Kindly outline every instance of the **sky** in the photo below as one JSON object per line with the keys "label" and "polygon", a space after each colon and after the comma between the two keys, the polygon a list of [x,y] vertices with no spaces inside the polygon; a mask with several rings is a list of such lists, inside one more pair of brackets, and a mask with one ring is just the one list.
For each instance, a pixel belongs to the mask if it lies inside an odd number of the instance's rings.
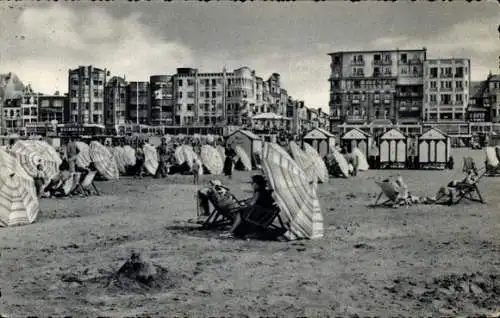
{"label": "sky", "polygon": [[151,3],[132,3],[116,1],[108,4],[72,3],[26,3],[0,2],[0,73],[15,72],[22,81],[41,93],[67,92],[68,71],[84,64],[109,69],[112,75],[125,76],[128,81],[147,81],[150,75],[174,74],[177,67],[194,67],[203,72],[220,72],[224,66],[230,70],[246,65],[256,71],[257,75],[266,79],[274,72],[280,73],[282,85],[293,98],[304,100],[308,107],[328,109],[329,95],[329,53],[343,50],[404,49],[427,48],[429,58],[461,57],[471,59],[472,80],[483,80],[490,71],[499,73],[500,40],[498,26],[500,22],[500,4],[496,1],[469,3],[464,1],[446,2],[344,2],[340,1],[310,2],[258,2],[234,3],[229,1],[207,2],[175,0],[171,2]]}

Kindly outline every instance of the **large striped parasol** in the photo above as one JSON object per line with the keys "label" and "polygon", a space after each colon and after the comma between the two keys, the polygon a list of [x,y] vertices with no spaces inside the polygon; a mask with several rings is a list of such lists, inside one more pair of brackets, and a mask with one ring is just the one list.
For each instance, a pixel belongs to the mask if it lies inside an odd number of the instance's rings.
{"label": "large striped parasol", "polygon": [[223,147],[219,145],[217,145],[216,148],[219,153],[220,157],[224,163],[226,158],[225,151],[224,147]]}
{"label": "large striped parasol", "polygon": [[209,145],[203,145],[201,148],[201,154],[200,152],[201,159],[206,168],[208,169],[211,174],[217,175],[222,174],[223,170],[223,162],[218,151],[213,147]]}
{"label": "large striped parasol", "polygon": [[308,155],[293,141],[290,141],[289,145],[292,156],[295,161],[298,165],[306,174],[310,181],[317,182],[318,180],[316,170],[314,166],[315,165],[314,161],[310,159]]}
{"label": "large striped parasol", "polygon": [[324,182],[322,183],[328,182],[329,176],[328,170],[324,161],[321,157],[317,151],[317,150],[307,143],[304,143],[304,149],[310,160],[314,162],[314,167],[317,175],[320,182]]}
{"label": "large striped parasol", "polygon": [[280,208],[280,216],[288,231],[284,234],[289,240],[306,238],[313,239],[323,237],[323,218],[319,201],[317,194],[317,187],[310,184],[306,174],[283,148],[276,144],[265,142],[263,149],[263,170],[273,190],[273,196]]}
{"label": "large striped parasol", "polygon": [[149,144],[144,144],[143,149],[145,156],[145,160],[144,164],[146,169],[151,175],[155,175],[159,165],[158,156],[157,151],[155,147]]}
{"label": "large striped parasol", "polygon": [[183,149],[184,157],[189,167],[192,168],[193,164],[193,160],[196,160],[198,163],[200,167],[199,171],[199,175],[203,175],[203,168],[201,159],[199,157],[194,151],[193,147],[188,145],[183,145]]}
{"label": "large striped parasol", "polygon": [[50,150],[51,146],[45,143],[45,145],[41,142],[33,140],[18,140],[13,146],[10,152],[13,155],[17,158],[22,166],[30,176],[34,177],[38,174],[36,166],[41,163],[43,177],[48,181],[57,175],[59,171],[59,166],[62,161],[56,151],[52,148],[53,152]]}
{"label": "large striped parasol", "polygon": [[24,225],[33,223],[36,219],[39,211],[39,202],[36,193],[33,189],[34,185],[27,187],[26,180],[19,174],[14,171],[2,168],[0,171],[0,226],[4,227]]}
{"label": "large striped parasol", "polygon": [[241,146],[237,145],[234,147],[236,153],[243,165],[246,171],[251,171],[252,169],[252,162],[249,156]]}
{"label": "large striped parasol", "polygon": [[126,171],[127,164],[126,159],[124,154],[124,150],[122,147],[118,146],[117,146],[113,148],[112,152],[115,159],[115,161],[117,165],[117,167],[120,173],[125,173]]}
{"label": "large striped parasol", "polygon": [[127,166],[135,166],[136,164],[135,148],[134,150],[130,145],[125,145],[123,148],[123,154],[124,160]]}
{"label": "large striped parasol", "polygon": [[76,165],[81,168],[87,168],[90,164],[92,161],[90,155],[90,150],[89,145],[83,142],[77,141],[75,144],[79,152],[77,156],[76,157]]}
{"label": "large striped parasol", "polygon": [[96,141],[92,141],[90,145],[90,154],[91,158],[95,165],[98,171],[108,180],[119,179],[119,172],[115,161],[112,154],[107,147],[104,146],[100,143]]}
{"label": "large striped parasol", "polygon": [[184,147],[186,146],[182,145],[176,148],[174,154],[176,160],[179,165],[182,165],[185,161],[186,163],[187,159],[185,155]]}
{"label": "large striped parasol", "polygon": [[331,153],[333,156],[333,158],[336,162],[341,172],[345,177],[349,177],[349,166],[347,161],[343,155],[336,149],[332,149],[331,152]]}
{"label": "large striped parasol", "polygon": [[0,150],[0,170],[4,170],[15,173],[19,177],[20,177],[24,185],[28,189],[32,189],[36,194],[36,190],[34,182],[33,177],[29,175],[21,165],[19,161],[13,156],[3,150]]}
{"label": "large striped parasol", "polygon": [[365,154],[358,148],[356,148],[358,147],[354,148],[352,152],[357,158],[358,165],[357,170],[361,171],[365,171],[369,170],[369,165],[366,158]]}

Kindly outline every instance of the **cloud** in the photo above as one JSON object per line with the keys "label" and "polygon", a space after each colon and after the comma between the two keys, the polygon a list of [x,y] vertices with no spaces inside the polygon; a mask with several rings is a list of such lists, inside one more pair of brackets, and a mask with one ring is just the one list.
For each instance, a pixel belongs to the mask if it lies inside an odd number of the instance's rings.
{"label": "cloud", "polygon": [[[26,83],[31,83],[35,89],[44,93],[52,93],[56,90],[66,92],[68,71],[81,65],[92,65],[110,70],[114,75],[126,75],[127,80],[148,80],[150,75],[173,73],[178,65],[192,65],[193,57],[190,48],[177,41],[169,41],[162,38],[149,26],[140,22],[141,15],[135,12],[121,18],[115,18],[103,10],[94,8],[79,8],[75,10],[65,7],[52,7],[45,8],[27,8],[20,13],[11,29],[0,34],[2,38],[8,39],[6,47],[1,49],[2,61],[2,71],[13,71]],[[18,35],[24,35],[24,40],[19,39]]]}

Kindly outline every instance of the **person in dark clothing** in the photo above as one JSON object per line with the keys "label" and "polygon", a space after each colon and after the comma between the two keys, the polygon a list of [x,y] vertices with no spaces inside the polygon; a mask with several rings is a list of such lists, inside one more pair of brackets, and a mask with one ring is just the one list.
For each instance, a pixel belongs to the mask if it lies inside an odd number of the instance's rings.
{"label": "person in dark clothing", "polygon": [[136,160],[135,173],[135,177],[137,177],[142,178],[144,170],[145,156],[143,148],[144,144],[143,142],[140,142],[136,148]]}
{"label": "person in dark clothing", "polygon": [[240,238],[244,238],[246,235],[251,234],[256,230],[253,226],[245,222],[245,217],[250,213],[252,213],[257,210],[264,212],[268,211],[272,208],[275,201],[272,197],[271,192],[267,188],[267,182],[263,175],[254,175],[251,179],[252,185],[254,192],[252,199],[249,202],[248,206],[244,208],[236,214],[235,220],[229,234],[231,236]]}
{"label": "person in dark clothing", "polygon": [[168,174],[168,160],[169,155],[168,146],[165,138],[162,138],[161,144],[162,145],[158,146],[158,150],[159,165],[156,173],[155,178],[165,178]]}
{"label": "person in dark clothing", "polygon": [[223,170],[225,176],[226,176],[230,179],[232,178],[232,174],[234,162],[233,160],[235,155],[234,150],[229,146],[227,146],[225,150],[225,158]]}

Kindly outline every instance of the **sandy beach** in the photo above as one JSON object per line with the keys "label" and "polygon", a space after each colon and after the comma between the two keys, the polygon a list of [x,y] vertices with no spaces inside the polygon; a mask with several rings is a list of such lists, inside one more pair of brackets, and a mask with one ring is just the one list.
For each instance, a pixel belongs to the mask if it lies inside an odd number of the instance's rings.
{"label": "sandy beach", "polygon": [[[465,202],[456,206],[417,205],[399,208],[369,208],[380,191],[373,179],[400,173],[414,195],[434,195],[438,188],[451,180],[462,178],[462,156],[471,154],[481,167],[485,152],[454,149],[455,167],[454,171],[378,170],[363,172],[350,179],[330,179],[329,183],[319,185],[319,191],[325,225],[325,236],[321,240],[286,242],[246,241],[218,237],[221,232],[200,231],[188,220],[196,217],[195,188],[190,177],[175,175],[162,180],[125,178],[115,181],[95,183],[103,195],[85,198],[42,199],[38,222],[27,226],[0,229],[1,262],[0,289],[0,312],[10,317],[55,315],[90,316],[175,315],[253,317],[258,316],[402,316],[408,317],[490,313],[500,310],[500,177],[483,177],[479,187],[488,204]],[[134,249],[157,266],[162,273],[158,286],[148,290],[136,288],[121,288],[107,283]],[[221,177],[202,176],[201,182],[216,177],[229,185],[238,197],[250,196],[249,172],[236,172],[232,181]]]}

